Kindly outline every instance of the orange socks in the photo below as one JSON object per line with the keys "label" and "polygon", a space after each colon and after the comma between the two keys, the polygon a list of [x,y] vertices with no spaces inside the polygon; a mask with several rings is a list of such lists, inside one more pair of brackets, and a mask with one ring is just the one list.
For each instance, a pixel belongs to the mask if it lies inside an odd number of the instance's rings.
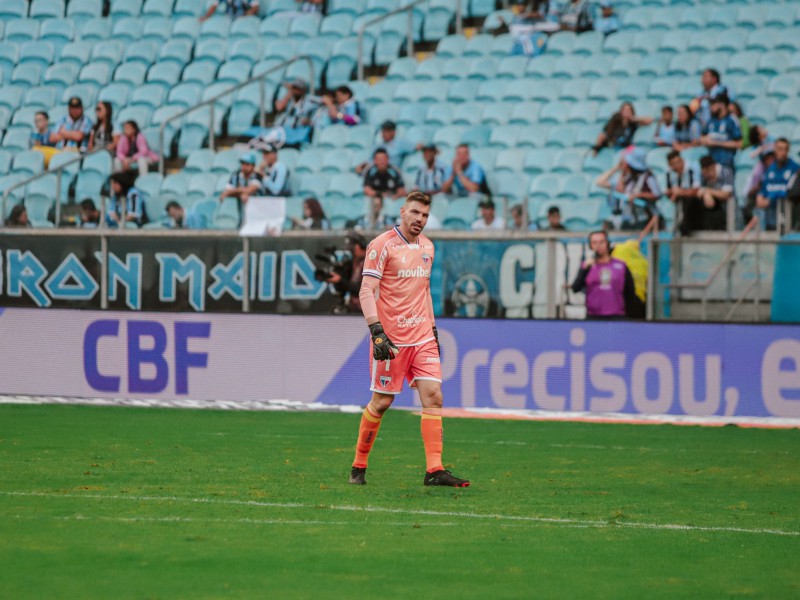
{"label": "orange socks", "polygon": [[367,468],[368,457],[377,436],[378,431],[380,427],[382,416],[372,409],[370,404],[368,404],[362,415],[353,467]]}
{"label": "orange socks", "polygon": [[424,444],[426,459],[426,469],[429,473],[443,469],[442,461],[443,437],[443,431],[441,413],[441,409],[435,408],[423,408],[421,420],[421,432]]}

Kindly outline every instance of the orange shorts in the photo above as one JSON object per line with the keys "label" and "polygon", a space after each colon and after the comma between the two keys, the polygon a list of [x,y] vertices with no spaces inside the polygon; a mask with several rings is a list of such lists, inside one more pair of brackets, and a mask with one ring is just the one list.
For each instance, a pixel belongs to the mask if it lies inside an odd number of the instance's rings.
{"label": "orange shorts", "polygon": [[[442,382],[440,359],[435,339],[416,346],[401,346],[398,356],[391,360],[383,361],[371,360],[370,374],[371,378],[370,391],[397,396],[402,391],[403,380],[407,379],[411,387],[415,387],[415,381],[421,379]],[[370,353],[373,348],[370,344]]]}

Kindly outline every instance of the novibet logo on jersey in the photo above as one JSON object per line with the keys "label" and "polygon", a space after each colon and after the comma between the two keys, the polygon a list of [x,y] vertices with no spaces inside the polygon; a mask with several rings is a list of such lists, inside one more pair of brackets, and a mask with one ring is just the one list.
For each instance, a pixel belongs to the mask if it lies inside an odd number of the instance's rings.
{"label": "novibet logo on jersey", "polygon": [[398,277],[401,278],[428,277],[429,277],[430,273],[430,269],[425,269],[418,265],[415,269],[402,269],[398,270]]}

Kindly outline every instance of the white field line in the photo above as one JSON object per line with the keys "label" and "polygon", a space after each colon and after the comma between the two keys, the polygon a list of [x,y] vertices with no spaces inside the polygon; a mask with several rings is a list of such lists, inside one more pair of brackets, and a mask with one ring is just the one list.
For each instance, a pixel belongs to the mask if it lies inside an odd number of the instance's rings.
{"label": "white field line", "polygon": [[704,526],[680,524],[568,519],[564,518],[493,514],[486,514],[452,511],[417,510],[370,506],[332,505],[318,505],[299,503],[283,503],[212,498],[203,498],[160,496],[107,495],[97,494],[62,494],[51,492],[12,492],[0,491],[0,496],[35,497],[81,499],[126,500],[137,502],[168,502],[202,504],[215,504],[231,506],[245,506],[265,508],[295,509],[299,508],[323,510],[404,515],[441,517],[466,519],[504,521],[519,523],[559,525],[568,527],[627,528],[668,531],[694,531],[721,533],[737,533],[784,536],[800,536],[800,531],[757,528]]}

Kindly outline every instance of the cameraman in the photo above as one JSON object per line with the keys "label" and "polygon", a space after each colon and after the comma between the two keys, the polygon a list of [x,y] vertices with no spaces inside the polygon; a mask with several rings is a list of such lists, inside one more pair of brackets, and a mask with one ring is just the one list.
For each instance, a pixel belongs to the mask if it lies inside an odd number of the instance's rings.
{"label": "cameraman", "polygon": [[[367,241],[361,234],[351,230],[346,236],[344,249],[352,254],[352,260],[347,268],[339,272],[335,270],[328,275],[326,282],[332,284],[334,288],[343,298],[347,312],[360,313],[361,309],[359,293],[361,287],[363,267],[366,255]],[[349,293],[349,298],[345,297]]]}

